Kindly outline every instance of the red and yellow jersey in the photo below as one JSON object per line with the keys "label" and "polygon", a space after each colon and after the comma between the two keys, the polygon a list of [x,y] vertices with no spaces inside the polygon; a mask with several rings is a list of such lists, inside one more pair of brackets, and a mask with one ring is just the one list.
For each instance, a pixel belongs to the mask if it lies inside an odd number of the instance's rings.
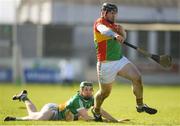
{"label": "red and yellow jersey", "polygon": [[116,24],[112,23],[110,23],[103,18],[99,18],[99,20],[98,18],[94,24],[94,30],[93,28],[94,34],[94,43],[96,47],[97,59],[99,62],[106,61],[113,61],[118,60],[122,58],[122,51],[120,43],[112,37],[105,35],[101,34],[97,29],[97,25],[100,24],[102,24],[109,28],[113,31],[116,32]]}

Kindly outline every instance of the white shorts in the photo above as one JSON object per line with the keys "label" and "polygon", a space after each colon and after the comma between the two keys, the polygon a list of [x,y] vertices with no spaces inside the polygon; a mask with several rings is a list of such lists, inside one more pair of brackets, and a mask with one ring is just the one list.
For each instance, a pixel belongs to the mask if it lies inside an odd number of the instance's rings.
{"label": "white shorts", "polygon": [[101,62],[97,62],[97,70],[98,80],[100,84],[105,84],[112,83],[115,79],[117,74],[126,64],[131,63],[127,58],[123,56],[120,60],[112,61],[103,63]]}
{"label": "white shorts", "polygon": [[47,104],[46,104],[42,107],[41,112],[44,113],[48,111],[52,111],[53,113],[52,117],[48,120],[58,120],[59,116],[58,118],[58,113],[59,109],[58,111],[58,105],[54,103],[49,103]]}

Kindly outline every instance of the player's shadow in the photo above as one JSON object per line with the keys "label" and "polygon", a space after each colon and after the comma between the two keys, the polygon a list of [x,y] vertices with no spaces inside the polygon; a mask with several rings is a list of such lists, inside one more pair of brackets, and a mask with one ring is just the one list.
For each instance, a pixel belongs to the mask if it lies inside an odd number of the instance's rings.
{"label": "player's shadow", "polygon": [[23,106],[21,106],[17,108],[21,109],[25,109],[27,108]]}

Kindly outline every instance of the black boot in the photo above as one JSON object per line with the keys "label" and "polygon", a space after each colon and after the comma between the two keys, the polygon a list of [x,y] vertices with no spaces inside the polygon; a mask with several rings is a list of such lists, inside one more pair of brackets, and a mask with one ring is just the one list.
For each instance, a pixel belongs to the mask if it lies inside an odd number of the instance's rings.
{"label": "black boot", "polygon": [[142,113],[140,112],[145,112],[149,114],[156,114],[157,112],[157,110],[153,108],[151,108],[145,104],[142,106],[138,106],[136,107],[137,111],[137,112]]}
{"label": "black boot", "polygon": [[93,108],[92,107],[91,111],[94,117],[94,120],[98,122],[102,122],[103,121],[101,115],[102,114],[96,114]]}
{"label": "black boot", "polygon": [[15,121],[16,119],[17,118],[13,117],[8,116],[4,118],[4,121]]}

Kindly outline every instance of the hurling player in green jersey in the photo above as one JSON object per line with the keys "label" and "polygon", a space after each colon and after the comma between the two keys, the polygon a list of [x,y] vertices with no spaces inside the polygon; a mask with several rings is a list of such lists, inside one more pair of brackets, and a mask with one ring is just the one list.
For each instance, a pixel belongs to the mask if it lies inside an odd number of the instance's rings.
{"label": "hurling player in green jersey", "polygon": [[[80,90],[71,98],[66,102],[63,104],[58,104],[60,105],[53,103],[49,103],[43,106],[43,108],[39,111],[38,112],[35,106],[27,96],[27,91],[25,90],[23,90],[20,94],[13,96],[13,100],[17,100],[22,101],[25,103],[27,111],[28,111],[28,115],[24,117],[14,117],[8,116],[3,120],[6,121],[15,121],[38,120],[62,120],[69,121],[81,119],[88,121],[94,120],[94,118],[89,115],[88,114],[88,110],[94,105],[93,90],[93,84],[90,82],[84,81],[80,83]],[[116,119],[113,117],[107,112],[105,110],[101,109],[101,114],[103,118],[104,116],[104,121],[115,122],[129,121],[127,120],[129,119],[122,119],[120,120]]]}

